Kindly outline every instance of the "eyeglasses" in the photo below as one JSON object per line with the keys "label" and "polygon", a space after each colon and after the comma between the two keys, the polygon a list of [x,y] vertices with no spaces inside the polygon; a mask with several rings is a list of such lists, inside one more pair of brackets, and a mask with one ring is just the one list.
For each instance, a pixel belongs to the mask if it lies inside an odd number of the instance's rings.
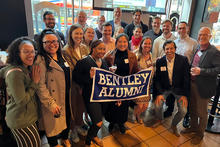
{"label": "eyeglasses", "polygon": [[52,21],[56,20],[53,18],[46,18],[46,20]]}
{"label": "eyeglasses", "polygon": [[47,41],[43,42],[44,44],[48,46],[48,45],[55,44],[59,44],[59,41],[57,40],[53,40],[51,41]]}
{"label": "eyeglasses", "polygon": [[34,55],[38,52],[34,50],[30,51],[26,50],[22,50],[22,53],[26,55],[29,55],[32,54]]}

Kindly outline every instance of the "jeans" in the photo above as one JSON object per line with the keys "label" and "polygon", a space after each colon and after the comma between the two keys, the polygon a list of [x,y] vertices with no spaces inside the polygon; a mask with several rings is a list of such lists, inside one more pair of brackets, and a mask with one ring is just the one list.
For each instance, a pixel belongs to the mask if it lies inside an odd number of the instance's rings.
{"label": "jeans", "polygon": [[[187,111],[187,107],[183,107],[182,100],[180,104],[178,100],[182,97],[181,96],[176,94],[171,91],[165,91],[163,94],[164,100],[165,98],[165,101],[169,94],[172,94],[175,98],[177,101],[178,111],[175,115],[172,121],[172,126],[176,126],[182,119],[185,115]],[[159,120],[163,120],[164,118],[163,113],[163,109],[164,101],[162,101],[159,103],[160,104],[155,106],[156,116]]]}

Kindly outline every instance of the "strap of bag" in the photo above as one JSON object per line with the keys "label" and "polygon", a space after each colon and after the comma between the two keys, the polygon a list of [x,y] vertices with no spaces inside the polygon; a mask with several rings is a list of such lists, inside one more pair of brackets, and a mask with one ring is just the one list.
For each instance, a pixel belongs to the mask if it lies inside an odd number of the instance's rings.
{"label": "strap of bag", "polygon": [[11,73],[13,71],[21,71],[21,72],[23,71],[19,68],[13,68],[9,70],[8,70],[5,77],[6,78],[10,72]]}

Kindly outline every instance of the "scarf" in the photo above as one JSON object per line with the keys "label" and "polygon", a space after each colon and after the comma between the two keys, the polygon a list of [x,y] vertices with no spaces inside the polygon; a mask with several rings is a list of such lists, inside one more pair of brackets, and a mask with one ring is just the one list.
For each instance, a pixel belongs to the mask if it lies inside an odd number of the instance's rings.
{"label": "scarf", "polygon": [[142,36],[138,38],[135,38],[133,35],[131,39],[132,41],[132,45],[136,46],[140,46],[139,45],[142,39]]}

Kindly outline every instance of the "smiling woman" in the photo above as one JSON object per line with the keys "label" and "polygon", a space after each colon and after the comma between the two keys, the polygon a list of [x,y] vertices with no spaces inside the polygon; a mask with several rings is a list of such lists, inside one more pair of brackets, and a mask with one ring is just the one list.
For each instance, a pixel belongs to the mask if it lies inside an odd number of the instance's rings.
{"label": "smiling woman", "polygon": [[[17,146],[28,146],[39,147],[41,146],[40,139],[37,129],[36,122],[38,119],[38,112],[37,103],[35,95],[38,86],[37,85],[40,79],[40,68],[37,66],[32,66],[34,61],[35,53],[35,45],[33,41],[28,38],[22,37],[15,40],[9,45],[8,50],[8,59],[7,61],[8,65],[4,68],[0,70],[0,77],[5,79],[5,82],[7,86],[7,90],[8,98],[6,106],[6,121],[7,125],[11,130],[17,142]],[[30,71],[31,65],[32,67],[32,71]]]}
{"label": "smiling woman", "polygon": [[[71,26],[69,32],[67,45],[63,48],[63,54],[65,59],[68,63],[70,65],[71,73],[73,69],[74,69],[77,62],[89,54],[89,51],[83,43],[82,45],[83,35],[83,31],[81,26],[75,24]],[[78,132],[81,135],[85,136],[87,132],[81,127],[84,125],[83,120],[83,112],[86,112],[82,96],[80,92],[81,90],[79,86],[79,85],[72,81],[71,88],[71,100],[72,112],[75,118],[74,120],[71,120],[71,138],[74,143],[75,143],[79,142],[79,138],[77,134]]]}
{"label": "smiling woman", "polygon": [[[127,76],[135,73],[138,72],[137,60],[135,54],[130,51],[129,52],[128,43],[128,37],[126,34],[122,33],[123,34],[119,34],[116,38],[116,42],[115,43],[116,49],[108,53],[105,58],[109,65],[116,65],[117,67],[115,73],[121,76]],[[106,111],[105,118],[110,123],[108,128],[110,133],[113,129],[115,124],[118,124],[119,126],[119,131],[123,134],[125,133],[126,129],[124,125],[124,124],[127,120],[128,114],[128,110],[129,102],[127,101],[120,101],[116,102],[111,102],[108,107],[108,110]]]}
{"label": "smiling woman", "polygon": [[41,78],[39,84],[39,88],[37,92],[39,98],[41,103],[41,109],[42,117],[40,122],[40,126],[45,126],[40,128],[41,130],[44,129],[50,146],[58,146],[57,137],[60,133],[61,140],[62,138],[61,143],[67,147],[71,146],[69,139],[68,141],[68,136],[70,125],[70,119],[73,119],[73,115],[71,115],[70,96],[70,83],[71,79],[70,72],[70,67],[63,57],[61,51],[61,43],[60,39],[55,32],[51,29],[44,29],[40,35],[39,40],[39,45],[37,58],[35,64],[40,66],[41,72],[40,76]]}
{"label": "smiling woman", "polygon": [[102,114],[104,114],[104,107],[105,103],[96,103],[90,102],[90,98],[92,89],[93,77],[95,72],[93,67],[101,68],[107,70],[108,70],[108,67],[105,61],[102,59],[105,53],[105,46],[103,42],[99,40],[97,40],[92,42],[90,55],[83,59],[78,62],[77,63],[73,72],[73,78],[75,82],[79,84],[82,88],[82,93],[86,109],[92,121],[92,124],[89,129],[88,132],[85,142],[86,146],[90,146],[91,142],[91,141],[98,145],[98,146],[102,147],[103,145],[102,141],[97,137],[97,134],[102,125]]}

